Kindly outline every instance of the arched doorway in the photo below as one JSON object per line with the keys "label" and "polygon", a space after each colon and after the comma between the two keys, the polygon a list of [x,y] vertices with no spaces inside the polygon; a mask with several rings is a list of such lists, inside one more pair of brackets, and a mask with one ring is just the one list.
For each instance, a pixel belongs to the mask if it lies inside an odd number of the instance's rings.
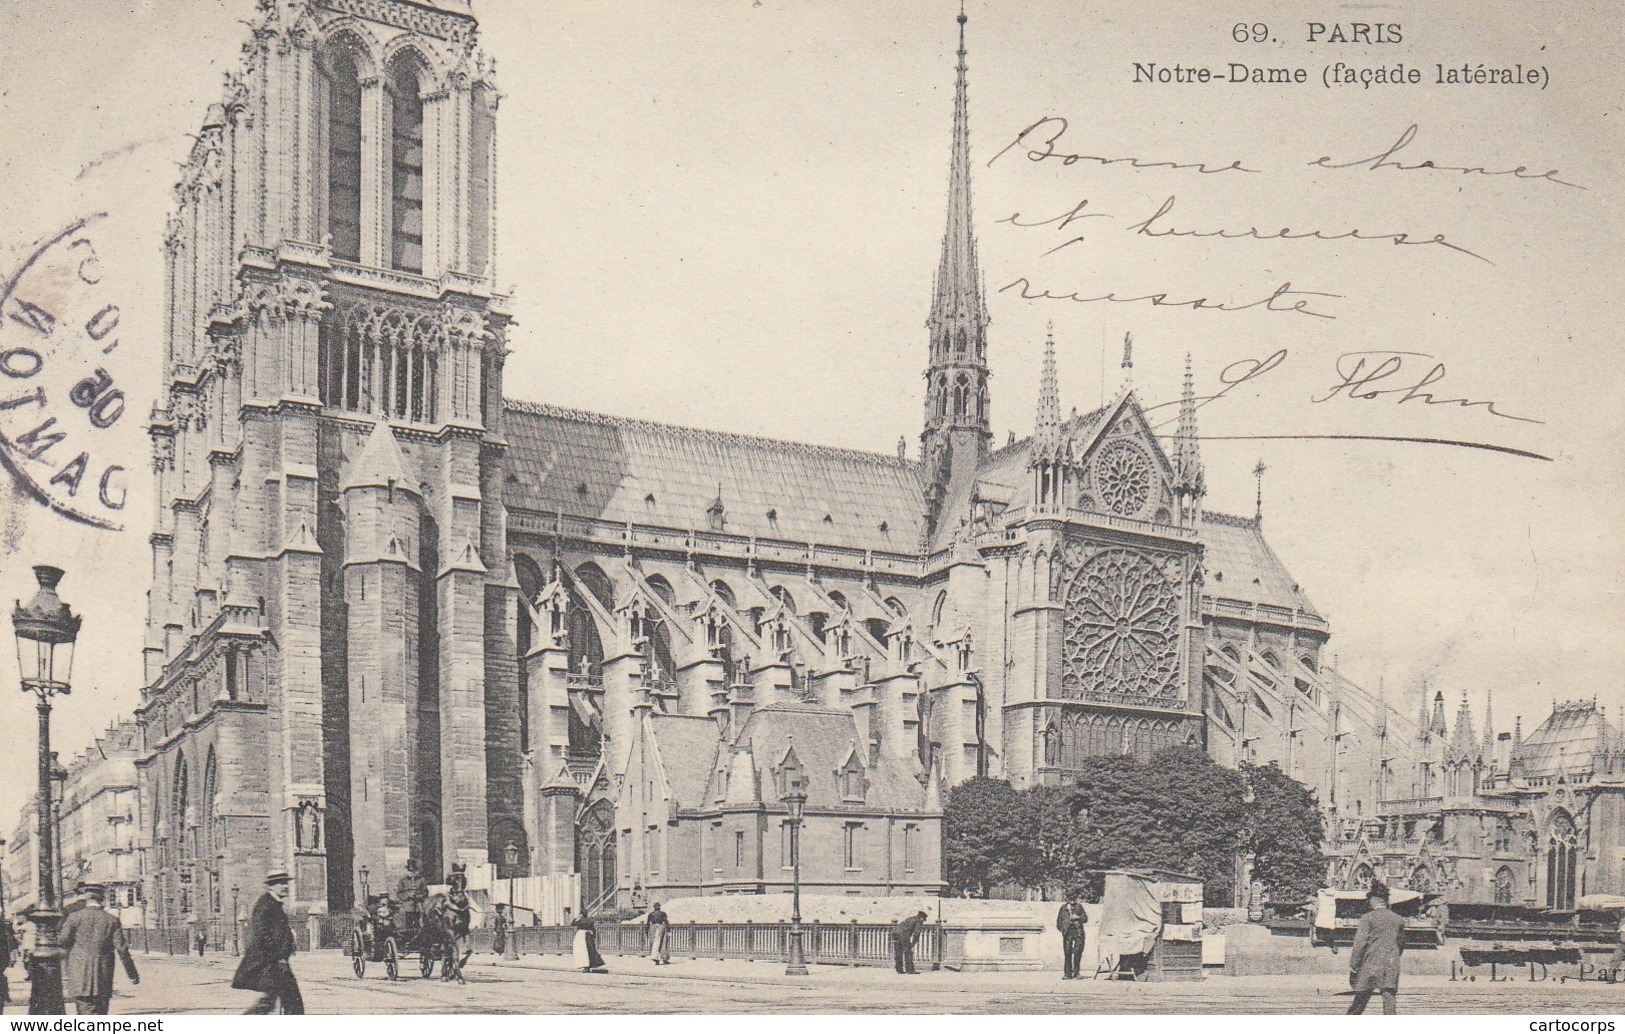
{"label": "arched doorway", "polygon": [[1577,857],[1577,830],[1572,818],[1567,812],[1560,810],[1554,813],[1548,825],[1547,860],[1547,908],[1564,912],[1573,909],[1575,900]]}
{"label": "arched doorway", "polygon": [[614,809],[607,800],[599,800],[588,807],[579,821],[577,832],[577,869],[581,876],[584,912],[590,914],[613,905],[618,878],[617,873]]}

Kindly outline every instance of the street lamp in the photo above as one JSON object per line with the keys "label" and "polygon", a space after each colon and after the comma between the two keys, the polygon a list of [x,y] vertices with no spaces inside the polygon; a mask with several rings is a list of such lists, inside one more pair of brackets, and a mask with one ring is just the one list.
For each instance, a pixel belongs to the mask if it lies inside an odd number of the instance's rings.
{"label": "street lamp", "polygon": [[514,879],[520,853],[518,846],[510,841],[504,850],[508,873],[507,918],[508,929],[504,949],[504,960],[509,961],[518,961],[516,913],[514,907]]}
{"label": "street lamp", "polygon": [[803,783],[798,775],[791,779],[788,790],[783,797],[789,816],[791,853],[793,872],[793,906],[786,974],[790,976],[808,976],[804,953],[802,922],[800,908],[800,858],[799,849],[800,829],[804,816],[807,797]]}
{"label": "street lamp", "polygon": [[233,932],[233,956],[240,955],[239,931],[242,920],[239,910],[239,887],[235,885],[231,888],[232,902]]}
{"label": "street lamp", "polygon": [[26,607],[17,601],[12,617],[22,691],[36,695],[38,716],[37,801],[36,806],[40,861],[38,875],[39,903],[30,913],[37,930],[34,958],[38,961],[31,982],[29,1014],[64,1014],[61,975],[61,952],[57,945],[57,929],[62,917],[57,889],[51,811],[52,754],[50,748],[51,697],[69,694],[74,649],[81,622],[60,599],[54,590],[65,572],[57,568],[41,565],[33,568],[39,589]]}
{"label": "street lamp", "polygon": [[65,860],[65,851],[62,834],[62,809],[68,772],[61,764],[57,752],[50,753],[50,775],[53,829],[55,834],[54,851],[56,888],[58,901],[65,902],[64,886],[62,876]]}
{"label": "street lamp", "polygon": [[358,870],[358,875],[361,891],[361,903],[363,910],[367,909],[370,903],[370,869],[365,865],[361,865]]}

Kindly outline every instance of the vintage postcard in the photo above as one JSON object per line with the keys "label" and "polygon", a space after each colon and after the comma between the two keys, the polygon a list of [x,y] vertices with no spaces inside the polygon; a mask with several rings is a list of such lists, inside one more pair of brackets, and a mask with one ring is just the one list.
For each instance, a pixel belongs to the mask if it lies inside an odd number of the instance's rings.
{"label": "vintage postcard", "polygon": [[967,0],[58,0],[4,5],[0,21],[0,575],[16,646],[0,669],[0,1000],[7,1013],[1278,1013],[1608,1013],[1625,972],[1625,698],[1621,617],[1620,102],[1616,10],[1601,3],[1153,4]]}

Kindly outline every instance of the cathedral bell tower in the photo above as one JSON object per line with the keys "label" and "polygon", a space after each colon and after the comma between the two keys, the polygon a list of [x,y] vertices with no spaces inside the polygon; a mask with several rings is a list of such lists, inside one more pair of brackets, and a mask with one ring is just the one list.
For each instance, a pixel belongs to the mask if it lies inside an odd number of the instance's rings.
{"label": "cathedral bell tower", "polygon": [[989,321],[978,260],[972,214],[965,31],[966,15],[960,12],[947,219],[927,327],[930,333],[924,430],[921,437],[921,458],[926,467],[928,523],[933,529],[941,517],[942,506],[953,489],[970,479],[981,460],[987,455],[990,439],[986,332]]}
{"label": "cathedral bell tower", "polygon": [[217,721],[160,744],[149,766],[161,770],[164,753],[221,752],[219,799],[247,822],[233,853],[293,872],[295,909],[349,908],[361,865],[371,870],[373,891],[392,888],[410,856],[435,880],[454,862],[481,863],[522,818],[516,668],[503,637],[514,624],[503,506],[502,371],[509,314],[494,284],[496,91],[491,63],[479,52],[470,0],[258,0],[239,73],[230,74],[186,168],[167,236],[166,391],[151,420],[160,500],[148,628],[146,713],[160,717],[171,694],[202,682]]}

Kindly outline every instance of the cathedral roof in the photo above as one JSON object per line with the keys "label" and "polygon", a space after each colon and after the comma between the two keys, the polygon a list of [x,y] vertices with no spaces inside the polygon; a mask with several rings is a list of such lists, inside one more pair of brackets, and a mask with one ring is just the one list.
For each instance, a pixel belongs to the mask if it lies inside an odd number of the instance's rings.
{"label": "cathedral roof", "polygon": [[1612,748],[1618,741],[1615,731],[1593,699],[1554,704],[1552,715],[1523,741],[1516,753],[1516,759],[1522,762],[1522,775],[1527,779],[1554,778],[1559,775],[1568,775],[1571,779],[1587,777],[1591,773],[1594,753]]}
{"label": "cathedral roof", "polygon": [[918,465],[896,456],[798,443],[630,419],[508,399],[503,429],[510,444],[510,479],[505,497],[507,506],[622,523],[631,522],[689,530],[708,529],[715,502],[722,503],[722,533],[899,553],[917,552],[926,512]]}
{"label": "cathedral roof", "polygon": [[[866,747],[860,741],[856,720],[849,709],[832,709],[810,704],[776,704],[754,709],[735,739],[735,749],[746,747],[757,769],[762,801],[771,804],[779,802],[778,765],[792,748],[805,783],[809,807],[816,808],[859,804],[844,800],[838,775],[855,751],[868,785],[861,806],[866,809],[921,810],[926,791],[907,762],[885,758],[870,766]],[[713,786],[709,796],[716,799],[718,787]]]}
{"label": "cathedral roof", "polygon": [[1307,596],[1265,539],[1259,520],[1205,511],[1201,536],[1205,548],[1206,594],[1214,598],[1304,612],[1311,616],[1319,616]]}
{"label": "cathedral roof", "polygon": [[651,730],[658,747],[662,767],[676,803],[682,807],[696,807],[705,804],[705,791],[713,769],[720,740],[717,723],[710,717],[653,713],[649,717]]}

